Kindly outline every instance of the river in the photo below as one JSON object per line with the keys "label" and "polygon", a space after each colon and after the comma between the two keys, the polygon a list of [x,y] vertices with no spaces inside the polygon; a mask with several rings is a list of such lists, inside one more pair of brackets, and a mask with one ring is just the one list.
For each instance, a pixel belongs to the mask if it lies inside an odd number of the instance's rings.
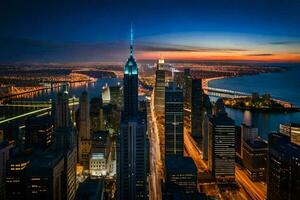
{"label": "river", "polygon": [[[299,107],[300,107],[300,65],[285,65],[283,66],[288,67],[289,71],[278,73],[266,73],[257,75],[245,76],[215,80],[209,82],[209,87],[213,87],[225,89],[230,89],[250,93],[255,92],[259,92],[259,94],[270,93],[272,97],[284,100],[289,102]],[[239,125],[243,122],[249,125],[251,124],[259,129],[259,134],[262,138],[267,139],[268,133],[273,131],[277,131],[280,123],[289,123],[293,122],[300,123],[300,112],[288,113],[278,113],[258,112],[242,111],[230,108],[226,108],[228,115],[235,120],[236,125]]]}

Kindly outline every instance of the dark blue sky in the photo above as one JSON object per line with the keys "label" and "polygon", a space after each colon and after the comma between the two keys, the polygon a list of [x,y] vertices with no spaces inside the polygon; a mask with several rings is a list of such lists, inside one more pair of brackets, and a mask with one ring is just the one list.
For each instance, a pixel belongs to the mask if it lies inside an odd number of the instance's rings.
{"label": "dark blue sky", "polygon": [[[133,22],[140,58],[149,58],[141,54],[148,51],[155,52],[163,52],[162,48],[174,50],[200,50],[204,48],[216,49],[224,49],[240,47],[248,51],[247,55],[252,53],[269,54],[275,54],[279,52],[300,53],[298,47],[300,39],[300,1],[286,0],[216,0],[202,1],[198,0],[166,1],[128,1],[124,0],[116,1],[109,0],[61,1],[2,0],[0,8],[0,62],[82,62],[108,60],[123,60],[126,56],[126,47],[125,43],[128,39],[130,23]],[[253,46],[249,49],[250,42]]]}

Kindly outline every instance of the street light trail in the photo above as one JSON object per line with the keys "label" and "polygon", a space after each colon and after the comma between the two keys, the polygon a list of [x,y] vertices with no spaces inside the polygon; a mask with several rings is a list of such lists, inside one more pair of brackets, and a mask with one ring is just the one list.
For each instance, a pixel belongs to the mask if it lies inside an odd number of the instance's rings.
{"label": "street light trail", "polygon": [[[249,196],[253,199],[258,200],[262,200],[266,199],[266,187],[257,186],[259,185],[259,183],[255,183],[251,181],[251,179],[247,176],[245,172],[237,167],[236,168],[235,174],[236,176],[236,180],[245,190]],[[184,134],[184,142],[187,152],[193,159],[199,171],[203,171],[207,170],[207,166],[205,162],[202,159],[202,151],[198,148],[196,143],[192,137],[188,134]]]}
{"label": "street light trail", "polygon": [[150,172],[149,183],[150,181],[149,188],[149,196],[151,200],[160,200],[162,199],[161,188],[160,173],[159,175],[161,164],[161,158],[159,144],[159,138],[158,134],[159,134],[154,108],[154,100],[153,96],[154,92],[153,90],[150,106],[150,116],[148,116],[149,122],[148,121],[149,125],[148,129],[149,131],[149,136],[150,156],[149,154],[150,162]]}

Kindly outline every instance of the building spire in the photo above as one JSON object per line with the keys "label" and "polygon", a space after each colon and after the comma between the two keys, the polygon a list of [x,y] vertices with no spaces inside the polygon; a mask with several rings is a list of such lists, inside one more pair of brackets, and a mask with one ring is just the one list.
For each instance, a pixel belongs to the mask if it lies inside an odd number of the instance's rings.
{"label": "building spire", "polygon": [[132,22],[131,24],[130,38],[130,56],[133,56],[133,31]]}

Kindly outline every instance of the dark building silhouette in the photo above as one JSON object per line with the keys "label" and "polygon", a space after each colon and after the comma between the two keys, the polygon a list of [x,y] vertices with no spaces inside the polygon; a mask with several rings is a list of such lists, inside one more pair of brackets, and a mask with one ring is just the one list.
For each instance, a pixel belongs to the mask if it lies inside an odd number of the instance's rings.
{"label": "dark building silhouette", "polygon": [[25,123],[26,127],[25,134],[25,148],[40,147],[44,149],[48,148],[52,143],[53,141],[54,135],[54,127],[52,118],[49,114],[45,116],[37,117],[33,117],[26,120]]}
{"label": "dark building silhouette", "polygon": [[170,155],[166,157],[166,195],[164,196],[170,196],[177,191],[180,191],[185,194],[192,194],[196,193],[197,189],[197,169],[192,158],[190,157],[186,157],[175,155]]}
{"label": "dark building silhouette", "polygon": [[233,120],[227,116],[227,114],[225,111],[224,105],[221,101],[223,100],[218,100],[217,103],[216,115],[210,119],[209,127],[208,152],[208,163],[209,169],[212,173],[218,183],[226,183],[235,181],[235,124]]}
{"label": "dark building silhouette", "polygon": [[243,163],[246,169],[247,169],[246,172],[252,181],[265,181],[266,179],[267,158],[268,154],[268,147],[266,141],[265,143],[262,139],[256,138],[258,139],[244,141],[243,150],[243,155],[244,153],[243,159]]}
{"label": "dark building silhouette", "polygon": [[192,90],[191,99],[191,133],[194,138],[201,138],[203,137],[202,132],[202,123],[204,114],[203,101],[202,81],[201,79],[193,79],[192,81],[192,85],[191,92]]}
{"label": "dark building silhouette", "polygon": [[268,163],[267,192],[267,196],[268,200],[282,200],[289,199],[294,200],[299,199],[300,193],[300,147],[292,143],[289,136],[279,133],[270,133],[268,139],[269,148]]}
{"label": "dark building silhouette", "polygon": [[0,199],[5,199],[6,194],[5,185],[6,177],[6,173],[7,161],[9,160],[11,152],[12,147],[13,149],[13,144],[11,144],[6,140],[4,140],[0,139],[0,158],[1,156],[0,165]]}

